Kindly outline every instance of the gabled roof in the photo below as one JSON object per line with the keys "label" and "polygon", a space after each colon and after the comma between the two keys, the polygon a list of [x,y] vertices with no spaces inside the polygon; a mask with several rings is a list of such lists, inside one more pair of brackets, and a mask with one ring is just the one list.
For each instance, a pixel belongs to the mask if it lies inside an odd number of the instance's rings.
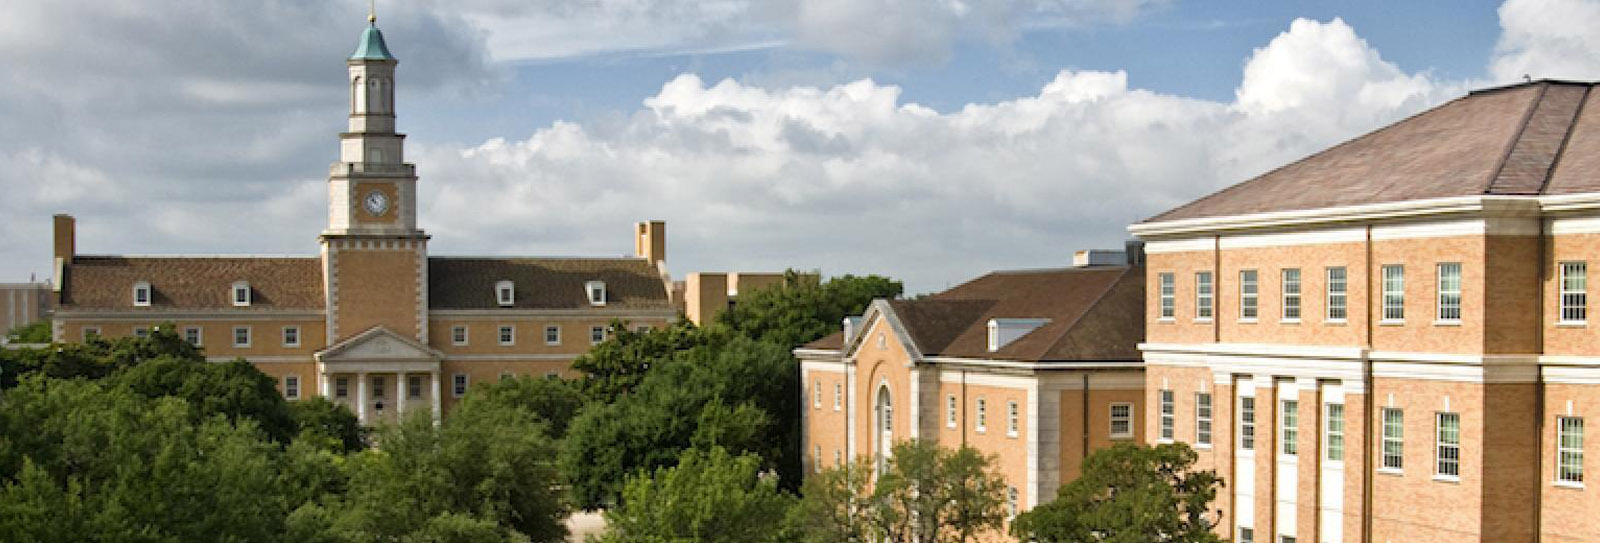
{"label": "gabled roof", "polygon": [[1600,102],[1600,93],[1593,92],[1596,82],[1541,81],[1480,90],[1143,221],[1147,223],[1282,211],[1291,211],[1460,196],[1487,195],[1534,195],[1600,191]]}
{"label": "gabled roof", "polygon": [[[314,257],[233,257],[229,256],[169,257],[81,256],[75,256],[67,270],[62,308],[70,310],[112,310],[145,311],[232,309],[232,285],[238,281],[247,281],[252,291],[251,307],[242,309],[274,309],[321,310],[324,304],[320,258]],[[132,297],[133,285],[141,281],[148,281],[153,289],[150,307],[134,307]]]}
{"label": "gabled roof", "polygon": [[416,360],[438,360],[444,357],[442,353],[412,338],[394,332],[382,326],[373,326],[317,351],[314,355],[318,361],[374,359],[388,361],[409,359]]}
{"label": "gabled roof", "polygon": [[604,281],[606,288],[606,308],[643,309],[672,309],[665,282],[652,264],[641,258],[516,258],[430,257],[428,274],[430,310],[468,309],[499,309],[495,288],[498,281],[507,280],[514,282],[514,309],[577,309],[590,307],[585,283],[595,280]]}

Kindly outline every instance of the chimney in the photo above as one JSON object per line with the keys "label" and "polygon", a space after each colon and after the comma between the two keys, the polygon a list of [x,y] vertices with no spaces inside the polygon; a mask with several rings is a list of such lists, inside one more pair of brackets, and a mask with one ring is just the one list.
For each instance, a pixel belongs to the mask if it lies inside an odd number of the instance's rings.
{"label": "chimney", "polygon": [[1127,264],[1131,266],[1140,266],[1144,265],[1145,257],[1145,242],[1141,240],[1129,240],[1125,242],[1125,253],[1127,256]]}
{"label": "chimney", "polygon": [[1097,249],[1091,250],[1079,250],[1074,253],[1072,267],[1110,266],[1123,265],[1129,260],[1123,252]]}
{"label": "chimney", "polygon": [[635,242],[635,256],[644,259],[653,264],[665,261],[665,221],[647,221],[636,223]]}
{"label": "chimney", "polygon": [[53,216],[54,242],[54,258],[61,260],[65,263],[70,264],[75,253],[75,220],[71,215],[63,214],[57,214]]}

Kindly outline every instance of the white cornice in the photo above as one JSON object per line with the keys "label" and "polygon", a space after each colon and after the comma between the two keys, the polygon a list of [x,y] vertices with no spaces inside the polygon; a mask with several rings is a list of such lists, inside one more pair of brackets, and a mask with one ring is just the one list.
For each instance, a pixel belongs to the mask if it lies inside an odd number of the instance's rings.
{"label": "white cornice", "polygon": [[324,318],[325,312],[321,310],[235,309],[200,310],[163,310],[159,309],[135,311],[113,310],[71,310],[57,309],[54,314],[54,319],[62,321],[141,321],[145,322],[183,320],[188,321],[226,321],[320,319]]}
{"label": "white cornice", "polygon": [[1128,226],[1129,232],[1142,239],[1181,237],[1251,230],[1316,227],[1359,222],[1454,215],[1510,217],[1536,217],[1541,210],[1541,198],[1528,196],[1511,196],[1476,195],[1425,199],[1300,210],[1280,211],[1142,223]]}
{"label": "white cornice", "polygon": [[926,358],[926,362],[948,365],[981,368],[995,368],[1037,371],[1060,370],[1126,369],[1140,369],[1143,362],[1135,360],[1120,361],[1112,360],[1077,361],[1048,361],[1040,362],[985,359],[958,357],[935,356]]}
{"label": "white cornice", "polygon": [[449,318],[463,320],[499,320],[522,317],[559,318],[628,317],[653,318],[668,318],[676,316],[676,310],[669,308],[639,309],[620,308],[583,308],[579,309],[471,309],[429,310],[428,315],[433,318]]}
{"label": "white cornice", "polygon": [[1182,354],[1258,356],[1284,358],[1309,358],[1354,360],[1363,358],[1366,354],[1366,349],[1359,347],[1280,344],[1216,343],[1183,344],[1161,343],[1141,343],[1137,347],[1148,355],[1155,353],[1173,353]]}

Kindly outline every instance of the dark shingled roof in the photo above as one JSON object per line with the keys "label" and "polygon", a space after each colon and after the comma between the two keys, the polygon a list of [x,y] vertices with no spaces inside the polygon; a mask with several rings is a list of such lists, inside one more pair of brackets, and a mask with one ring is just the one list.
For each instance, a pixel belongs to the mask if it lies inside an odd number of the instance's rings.
{"label": "dark shingled roof", "polygon": [[1600,191],[1600,106],[1600,93],[1592,92],[1596,83],[1545,80],[1481,90],[1150,218],[1145,223],[1280,211],[1302,210],[1455,196],[1556,194]]}
{"label": "dark shingled roof", "polygon": [[[316,257],[152,257],[75,256],[67,271],[63,310],[121,310],[144,311],[214,309],[232,309],[232,285],[237,281],[248,281],[252,290],[252,309],[302,309],[319,310],[323,308],[320,259]],[[151,307],[133,307],[132,286],[140,280],[152,284]]]}
{"label": "dark shingled roof", "polygon": [[484,258],[430,257],[428,273],[431,309],[499,309],[494,288],[498,281],[509,280],[515,284],[514,309],[575,309],[591,307],[587,298],[586,283],[592,280],[605,281],[607,293],[606,308],[651,309],[672,309],[663,280],[652,264],[640,258]]}

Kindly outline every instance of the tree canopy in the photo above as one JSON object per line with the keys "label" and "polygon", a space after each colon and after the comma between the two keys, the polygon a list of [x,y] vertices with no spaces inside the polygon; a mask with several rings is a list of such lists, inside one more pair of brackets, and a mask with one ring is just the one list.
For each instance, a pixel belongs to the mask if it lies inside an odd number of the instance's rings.
{"label": "tree canopy", "polygon": [[904,292],[902,283],[875,274],[861,277],[845,274],[822,283],[817,276],[801,274],[789,269],[782,284],[741,292],[735,305],[718,315],[715,322],[747,337],[775,343],[793,348],[839,330],[845,317],[860,315],[875,298],[896,298]]}
{"label": "tree canopy", "polygon": [[1193,470],[1196,453],[1185,444],[1173,443],[1149,447],[1131,444],[1120,444],[1096,451],[1084,460],[1081,476],[1060,488],[1056,498],[1021,515],[1013,526],[1013,534],[1021,539],[1049,543],[1087,542],[1132,543],[1156,540],[1180,543],[1219,543],[1223,540],[1213,531],[1219,517],[1209,506],[1223,485],[1222,480],[1211,470]]}
{"label": "tree canopy", "polygon": [[897,543],[926,543],[967,542],[982,534],[999,534],[1007,514],[1006,481],[994,470],[993,459],[966,445],[951,450],[928,441],[910,440],[895,444],[881,471],[873,479],[874,467],[864,460],[825,470],[807,481],[802,499],[790,519],[805,541],[854,543],[880,540]]}
{"label": "tree canopy", "polygon": [[789,541],[785,531],[785,519],[795,499],[779,489],[775,478],[762,473],[761,458],[752,454],[734,456],[719,446],[707,450],[689,449],[675,465],[630,477],[623,491],[624,499],[619,507],[605,513],[609,528],[600,543],[664,543],[668,542],[731,543],[755,543]]}

